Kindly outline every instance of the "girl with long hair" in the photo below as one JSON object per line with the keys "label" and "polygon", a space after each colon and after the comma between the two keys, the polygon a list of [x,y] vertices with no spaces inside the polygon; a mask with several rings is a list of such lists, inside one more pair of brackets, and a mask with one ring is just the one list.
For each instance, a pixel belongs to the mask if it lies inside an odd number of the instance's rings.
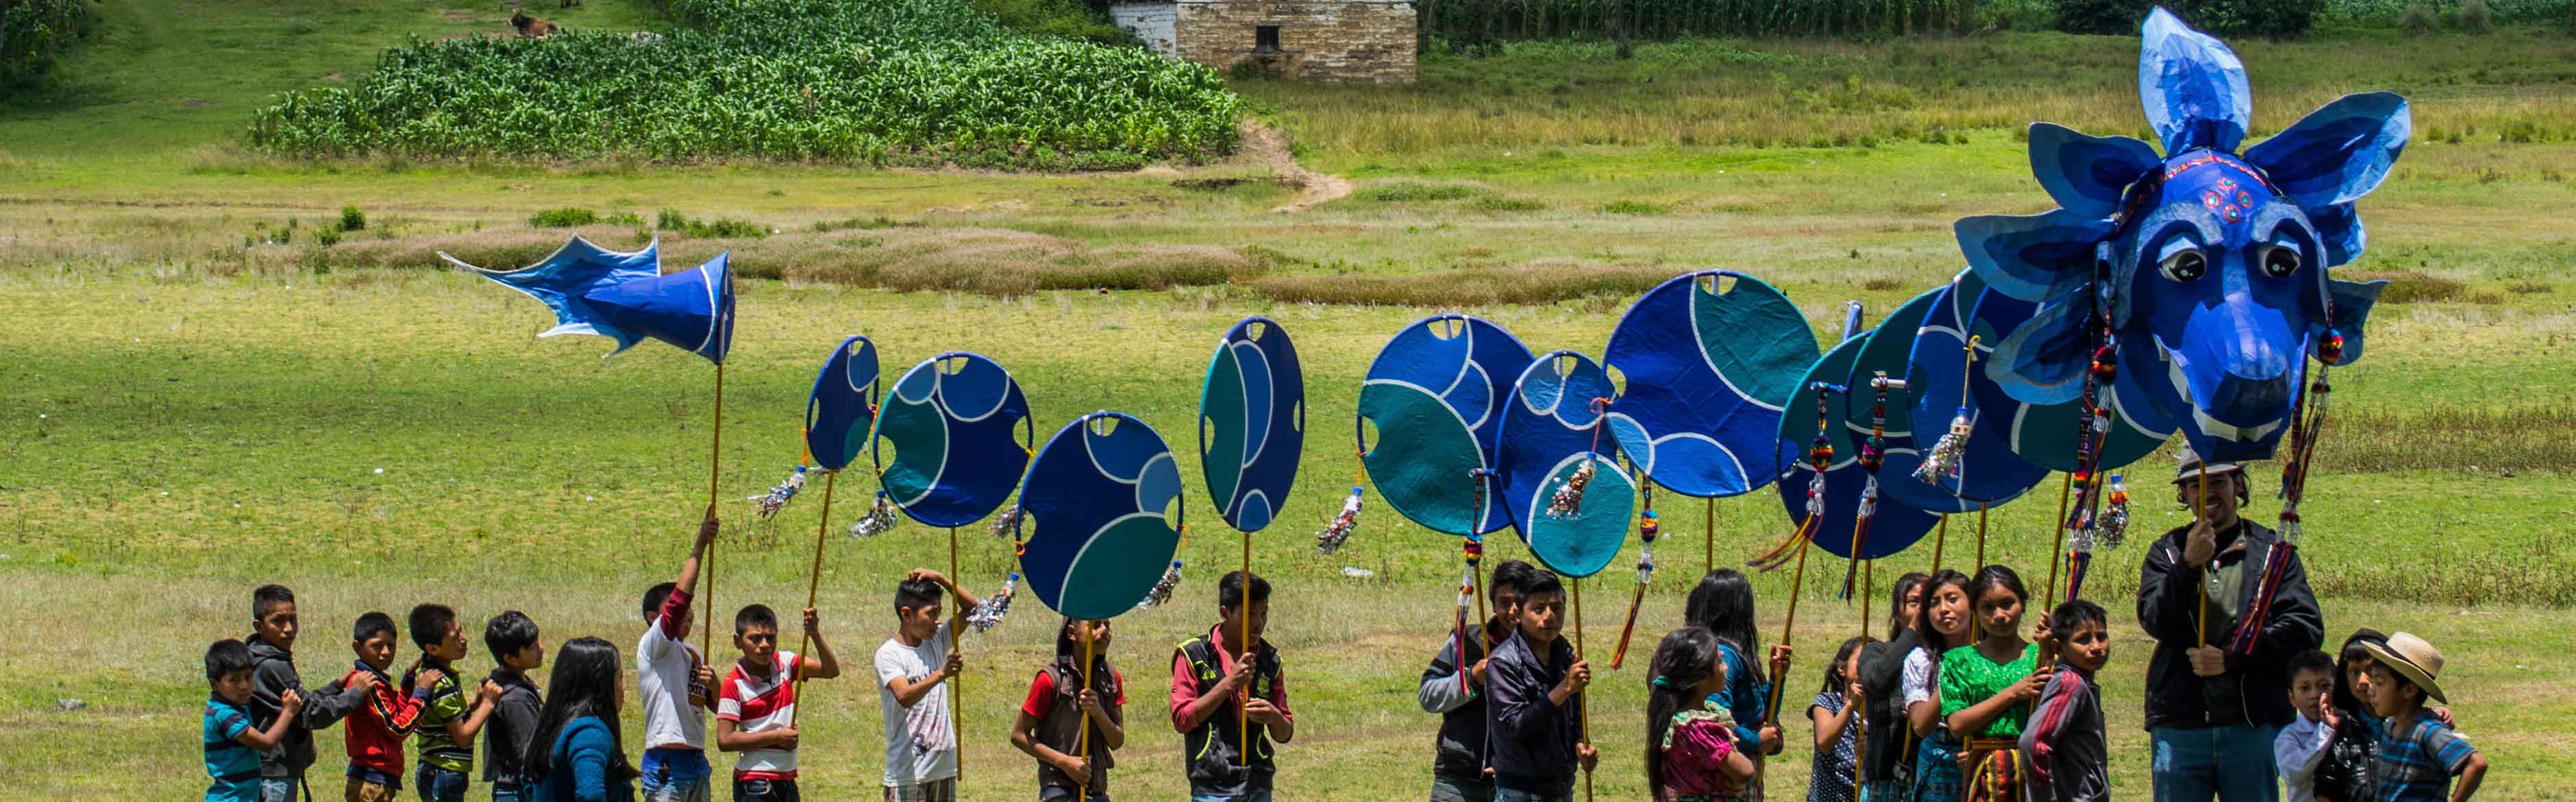
{"label": "girl with long hair", "polygon": [[545,704],[522,765],[529,799],[544,802],[626,802],[634,797],[631,783],[639,776],[621,747],[619,709],[622,698],[621,661],[617,647],[597,637],[581,637],[562,644],[555,656]]}
{"label": "girl with long hair", "polygon": [[1980,569],[1970,586],[1981,636],[1972,646],[1955,648],[1944,654],[1940,678],[1942,711],[1952,732],[1964,735],[1967,752],[1961,771],[1968,776],[1966,799],[1972,802],[2005,802],[2017,799],[2024,769],[2017,746],[2033,702],[2046,686],[2054,667],[2038,666],[2038,646],[2023,637],[2019,629],[2028,595],[2017,573],[2003,565],[1990,565]]}
{"label": "girl with long hair", "polygon": [[1736,747],[1733,719],[1727,712],[1709,707],[1705,701],[1728,683],[1727,667],[1719,655],[1720,638],[1702,627],[1691,626],[1672,631],[1662,640],[1650,664],[1644,764],[1652,799],[1661,802],[1711,802],[1735,798],[1755,771],[1753,761]]}
{"label": "girl with long hair", "polygon": [[1922,603],[1912,631],[1921,638],[1921,645],[1905,657],[1900,685],[1909,731],[1918,741],[1915,749],[1911,799],[1917,802],[1957,802],[1964,796],[1964,781],[1957,758],[1963,743],[1946,727],[1942,715],[1939,674],[1942,655],[1953,649],[1967,646],[1975,641],[1969,592],[1971,578],[1957,571],[1944,569],[1932,575],[1922,586]]}
{"label": "girl with long hair", "polygon": [[[1721,568],[1707,573],[1689,596],[1686,608],[1688,623],[1708,630],[1719,638],[1719,655],[1730,677],[1721,689],[1707,699],[1711,706],[1729,712],[1735,721],[1737,741],[1753,753],[1757,769],[1764,756],[1778,752],[1783,745],[1779,727],[1767,723],[1772,677],[1751,659],[1749,650],[1759,642],[1754,594],[1748,577],[1732,568]],[[1789,660],[1790,650],[1786,645],[1773,645],[1770,662],[1774,673]],[[1738,798],[1747,802],[1761,802],[1763,790],[1758,771],[1756,778]]]}

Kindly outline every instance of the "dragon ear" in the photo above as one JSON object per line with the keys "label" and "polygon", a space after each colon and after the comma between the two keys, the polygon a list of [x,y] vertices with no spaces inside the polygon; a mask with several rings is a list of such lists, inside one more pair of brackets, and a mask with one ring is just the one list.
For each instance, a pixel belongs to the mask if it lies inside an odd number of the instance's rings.
{"label": "dragon ear", "polygon": [[2202,147],[2233,154],[2245,135],[2250,121],[2250,89],[2243,63],[2222,41],[2191,29],[2166,9],[2158,6],[2143,24],[2138,79],[2145,113],[2169,156]]}
{"label": "dragon ear", "polygon": [[2328,280],[2328,293],[2332,303],[2330,320],[2326,323],[2333,332],[2340,333],[2344,342],[2340,360],[2331,364],[2340,366],[2351,364],[2359,359],[2363,353],[2364,327],[2366,320],[2387,280],[2364,282]]}
{"label": "dragon ear", "polygon": [[2007,335],[1986,366],[1987,376],[2014,398],[2027,404],[2047,405],[2068,403],[2079,400],[2092,355],[2084,336],[2088,298],[2077,294],[2046,304],[2038,312]]}
{"label": "dragon ear", "polygon": [[2324,252],[2326,267],[2340,266],[2356,259],[2363,253],[2366,242],[2365,232],[2354,204],[2346,203],[2329,206],[2303,209],[2317,233]]}
{"label": "dragon ear", "polygon": [[2310,208],[2349,203],[2375,190],[2384,180],[2411,137],[2411,111],[2406,99],[2393,93],[2377,92],[2345,96],[2316,110],[2278,134],[2246,150],[2244,160],[2263,170],[2280,191],[2300,206]]}
{"label": "dragon ear", "polygon": [[2069,212],[2091,217],[2107,218],[2116,213],[2126,188],[2161,162],[2150,145],[2129,137],[2093,137],[2053,123],[2038,122],[2028,128],[2029,155],[2033,173],[2052,198]]}
{"label": "dragon ear", "polygon": [[2077,292],[2091,278],[2096,244],[2110,237],[2117,228],[2107,219],[2063,209],[2032,216],[1987,215],[1962,218],[1954,226],[1957,241],[1972,270],[1991,288],[2007,296],[2035,303]]}

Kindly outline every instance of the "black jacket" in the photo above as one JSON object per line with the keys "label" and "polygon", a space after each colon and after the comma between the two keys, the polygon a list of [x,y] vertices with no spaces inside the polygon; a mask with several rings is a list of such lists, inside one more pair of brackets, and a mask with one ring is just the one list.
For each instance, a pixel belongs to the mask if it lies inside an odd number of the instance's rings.
{"label": "black jacket", "polygon": [[1548,656],[1543,662],[1518,631],[1498,645],[1488,666],[1491,720],[1491,759],[1497,787],[1552,797],[1570,795],[1579,770],[1576,748],[1581,736],[1582,695],[1570,696],[1562,706],[1549,700],[1549,691],[1564,679],[1576,661],[1572,647],[1562,638],[1552,641]]}
{"label": "black jacket", "polygon": [[1897,780],[1899,767],[1911,765],[1913,755],[1909,745],[1910,726],[1902,700],[1903,663],[1910,653],[1921,646],[1921,638],[1911,630],[1906,630],[1892,640],[1873,642],[1861,648],[1858,678],[1868,699],[1867,765],[1863,767],[1862,781]]}
{"label": "black jacket", "polygon": [[1442,722],[1438,730],[1433,769],[1435,776],[1480,784],[1486,783],[1488,740],[1488,690],[1470,680],[1460,692],[1460,665],[1471,667],[1486,656],[1485,637],[1467,637],[1462,664],[1460,652],[1462,647],[1453,629],[1422,674],[1418,697],[1424,711],[1442,714]]}
{"label": "black jacket", "polygon": [[[2286,726],[2296,714],[2288,699],[2289,678],[2283,668],[2293,654],[2318,650],[2323,642],[2322,616],[2295,548],[2287,547],[2273,531],[2243,519],[2235,531],[2219,535],[2219,552],[2211,566],[2243,565],[2237,609],[2251,610],[2269,560],[2288,561],[2250,654],[2228,654],[2222,676],[2204,679],[2193,674],[2186,653],[2200,637],[2195,610],[2200,607],[2206,571],[2185,566],[2181,548],[2189,525],[2172,529],[2154,542],[2144,560],[2136,607],[2140,624],[2157,643],[2146,673],[2145,726],[2149,729],[2242,725]],[[2207,643],[2224,648],[2238,621],[2213,600],[2198,614],[2205,617]]]}
{"label": "black jacket", "polygon": [[254,634],[245,639],[253,660],[253,692],[248,705],[253,729],[264,730],[282,714],[281,692],[292,689],[305,699],[296,721],[290,724],[279,745],[260,754],[263,777],[290,777],[302,775],[316,760],[312,730],[330,727],[366,701],[366,694],[345,689],[339,682],[311,691],[304,688],[292,662],[291,653],[269,644]]}

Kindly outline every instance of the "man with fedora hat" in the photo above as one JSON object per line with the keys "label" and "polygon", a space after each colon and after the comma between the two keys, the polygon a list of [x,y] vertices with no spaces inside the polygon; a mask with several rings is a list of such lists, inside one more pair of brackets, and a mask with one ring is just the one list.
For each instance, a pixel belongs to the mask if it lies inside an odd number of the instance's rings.
{"label": "man with fedora hat", "polygon": [[[2488,764],[2483,756],[2448,724],[2427,709],[2427,699],[2448,703],[2438,682],[2444,660],[2438,649],[2412,633],[2397,632],[2384,641],[2364,644],[2375,662],[2367,669],[2364,702],[2387,723],[2372,773],[2376,788],[2371,798],[2380,802],[2466,802],[2479,787]],[[2455,790],[2449,787],[2452,776],[2460,778]]]}
{"label": "man with fedora hat", "polygon": [[2206,462],[2186,451],[2175,480],[2180,502],[2195,513],[2192,521],[2157,538],[2145,557],[2137,600],[2137,618],[2156,644],[2146,672],[2145,722],[2153,741],[2153,789],[2158,802],[2277,802],[2280,789],[2270,751],[2277,732],[2297,715],[2288,700],[2289,680],[2283,668],[2292,654],[2317,650],[2323,642],[2323,621],[2296,550],[2275,533],[2238,515],[2251,493],[2241,466],[2226,462]]}

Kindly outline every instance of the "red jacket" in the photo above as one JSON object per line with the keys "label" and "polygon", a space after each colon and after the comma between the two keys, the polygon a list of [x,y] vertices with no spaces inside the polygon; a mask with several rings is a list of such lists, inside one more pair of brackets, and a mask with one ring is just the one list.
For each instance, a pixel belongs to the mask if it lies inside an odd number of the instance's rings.
{"label": "red jacket", "polygon": [[404,770],[403,740],[414,730],[425,704],[387,675],[359,662],[338,681],[343,688],[363,673],[374,674],[377,684],[365,703],[347,716],[344,728],[347,754],[352,765],[400,778]]}

